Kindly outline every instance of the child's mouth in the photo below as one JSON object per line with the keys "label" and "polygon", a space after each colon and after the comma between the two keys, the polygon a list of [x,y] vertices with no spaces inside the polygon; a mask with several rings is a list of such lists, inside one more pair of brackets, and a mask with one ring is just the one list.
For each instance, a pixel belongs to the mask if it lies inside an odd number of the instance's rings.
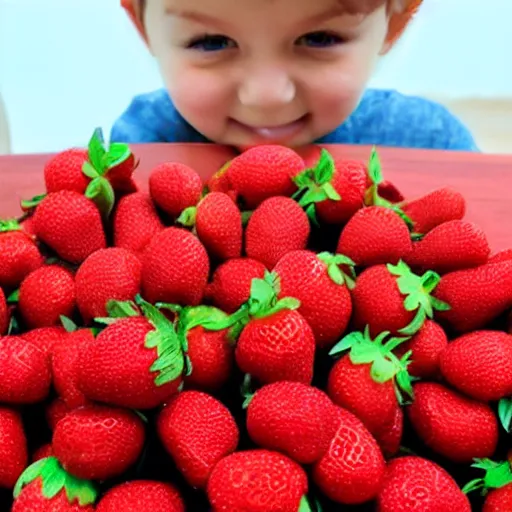
{"label": "child's mouth", "polygon": [[250,133],[252,137],[257,139],[262,142],[281,142],[289,140],[296,136],[305,126],[309,118],[309,114],[307,114],[292,122],[285,124],[273,126],[257,126],[257,127],[244,124],[237,121],[233,121],[237,126]]}

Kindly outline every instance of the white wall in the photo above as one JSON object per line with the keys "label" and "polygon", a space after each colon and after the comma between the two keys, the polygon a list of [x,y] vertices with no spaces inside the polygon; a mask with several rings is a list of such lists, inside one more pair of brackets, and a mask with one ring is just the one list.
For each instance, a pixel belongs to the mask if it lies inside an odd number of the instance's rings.
{"label": "white wall", "polygon": [[[116,0],[0,0],[0,91],[6,102],[11,128],[14,152],[52,151],[86,142],[94,127],[101,126],[108,132],[113,121],[124,109],[134,94],[160,87],[161,82],[155,65]],[[512,97],[511,43],[507,35],[512,17],[512,2],[508,0],[426,0],[420,15],[391,55],[384,59],[371,85],[396,88],[404,92],[439,97]]]}

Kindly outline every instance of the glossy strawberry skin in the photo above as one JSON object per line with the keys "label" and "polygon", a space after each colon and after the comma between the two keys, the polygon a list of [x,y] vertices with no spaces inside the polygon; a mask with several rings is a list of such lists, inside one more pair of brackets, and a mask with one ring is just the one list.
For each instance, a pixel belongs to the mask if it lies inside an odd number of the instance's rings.
{"label": "glossy strawberry skin", "polygon": [[53,449],[50,443],[46,443],[48,444],[43,445],[34,452],[31,459],[32,463],[36,462],[43,459],[54,456]]}
{"label": "glossy strawberry skin", "polygon": [[404,429],[404,414],[401,407],[397,407],[395,411],[395,416],[391,424],[383,425],[381,430],[375,432],[374,436],[380,447],[385,458],[388,459],[396,455],[399,451],[402,440]]}
{"label": "glossy strawberry skin", "polygon": [[2,288],[0,288],[0,336],[6,334],[9,326],[10,318],[10,313],[6,298]]}
{"label": "glossy strawberry skin", "polygon": [[506,512],[512,509],[512,484],[509,484],[501,488],[492,490],[491,490],[487,496],[483,507],[482,512]]}
{"label": "glossy strawberry skin", "polygon": [[69,408],[64,401],[60,398],[56,398],[46,406],[45,413],[46,420],[49,427],[51,431],[54,431],[57,424],[66,414],[72,410],[72,408]]}
{"label": "glossy strawberry skin", "polygon": [[57,154],[46,163],[44,170],[44,176],[47,193],[51,193],[66,190],[74,191],[83,195],[90,181],[90,180],[82,171],[83,165],[88,159],[88,153],[86,149],[78,148],[71,148]]}
{"label": "glossy strawberry skin", "polygon": [[28,464],[27,441],[21,416],[18,412],[5,407],[0,407],[0,456],[2,463],[0,466],[0,488],[9,489],[13,489],[18,479]]}
{"label": "glossy strawberry skin", "polygon": [[61,339],[67,336],[67,333],[62,326],[52,326],[48,327],[43,327],[30,330],[23,333],[22,336],[25,340],[37,347],[50,356],[54,345],[62,340]]}
{"label": "glossy strawberry skin", "polygon": [[489,259],[488,263],[497,263],[499,262],[512,260],[512,249],[506,249],[508,250],[503,250],[496,253],[492,255]]}

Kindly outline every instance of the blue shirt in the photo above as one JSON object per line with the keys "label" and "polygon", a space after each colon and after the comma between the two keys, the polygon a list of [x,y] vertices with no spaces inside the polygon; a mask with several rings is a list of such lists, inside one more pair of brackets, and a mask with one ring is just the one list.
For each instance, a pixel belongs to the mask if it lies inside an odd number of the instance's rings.
{"label": "blue shirt", "polygon": [[[442,105],[423,98],[405,95],[393,90],[368,89],[357,108],[349,118],[334,131],[314,142],[319,143],[354,144],[432,149],[478,151],[475,141],[467,128]],[[111,133],[111,142],[140,143],[163,142],[186,143],[206,143],[211,142],[196,130],[178,113],[165,89],[136,96],[126,110],[114,124]]]}

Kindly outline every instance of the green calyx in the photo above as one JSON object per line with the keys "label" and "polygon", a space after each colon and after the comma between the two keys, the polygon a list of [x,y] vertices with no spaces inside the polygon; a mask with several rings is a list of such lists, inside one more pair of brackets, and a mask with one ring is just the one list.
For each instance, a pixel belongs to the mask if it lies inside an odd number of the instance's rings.
{"label": "green calyx", "polygon": [[336,356],[348,351],[350,360],[354,364],[371,364],[370,375],[374,381],[382,384],[393,379],[398,400],[401,404],[405,404],[402,391],[412,399],[413,395],[412,383],[413,379],[409,374],[407,368],[410,362],[411,351],[407,352],[400,360],[393,352],[398,346],[410,339],[410,337],[390,337],[390,332],[383,332],[372,340],[368,325],[363,332],[353,332],[344,337],[341,341],[332,348],[329,355]]}
{"label": "green calyx", "polygon": [[241,394],[244,400],[242,407],[244,410],[248,408],[251,402],[254,397],[255,393],[252,388],[252,379],[250,374],[245,374],[243,382],[241,386]]}
{"label": "green calyx", "polygon": [[40,194],[42,195],[37,195],[28,200],[23,200],[19,203],[21,207],[24,212],[28,212],[34,209],[35,208],[46,198],[47,194]]}
{"label": "green calyx", "polygon": [[299,201],[299,205],[303,207],[311,220],[317,225],[316,211],[315,204],[326,200],[341,201],[342,198],[332,185],[332,180],[336,171],[334,159],[327,150],[322,149],[320,157],[318,162],[314,168],[307,169],[297,175],[292,179],[298,188],[294,198],[300,197]]}
{"label": "green calyx", "polygon": [[499,401],[498,406],[498,414],[501,424],[508,434],[512,432],[512,398],[504,398]]}
{"label": "green calyx", "polygon": [[178,223],[186,227],[194,227],[196,222],[197,212],[197,206],[193,206],[185,209],[180,215],[177,220],[177,224]]}
{"label": "green calyx", "polygon": [[478,490],[484,495],[491,489],[498,489],[512,483],[512,470],[509,461],[499,462],[495,462],[489,459],[475,459],[474,463],[471,467],[484,470],[486,473],[484,477],[470,481],[462,490],[466,494]]}
{"label": "green calyx", "polygon": [[109,300],[106,305],[107,317],[98,317],[93,320],[98,323],[107,325],[111,325],[120,319],[131,317],[139,316],[141,315],[140,311],[135,302],[131,301],[125,301]]}
{"label": "green calyx", "polygon": [[298,512],[322,512],[322,508],[320,503],[318,500],[314,500],[314,503],[312,503],[313,500],[309,500],[307,496],[303,496],[300,502]]}
{"label": "green calyx", "polygon": [[0,233],[10,232],[15,231],[20,231],[22,228],[20,224],[17,219],[8,219],[6,220],[0,220]]}
{"label": "green calyx", "polygon": [[18,498],[24,487],[30,484],[38,478],[40,478],[42,483],[42,493],[45,498],[50,500],[57,496],[61,491],[65,491],[68,502],[72,504],[76,501],[81,506],[86,506],[94,503],[98,495],[97,491],[91,482],[79,479],[67,473],[62,467],[55,457],[51,457],[40,460],[28,467],[19,478],[14,489],[14,497]]}
{"label": "green calyx", "polygon": [[416,334],[422,327],[427,318],[433,319],[434,315],[434,311],[447,311],[451,309],[448,304],[435,298],[431,294],[440,282],[441,278],[438,274],[432,271],[427,271],[423,276],[419,276],[413,273],[408,265],[404,261],[399,261],[397,265],[388,264],[387,268],[392,275],[397,276],[397,285],[401,294],[405,296],[404,305],[405,310],[411,312],[416,312],[415,317],[409,325],[399,331],[402,334],[409,336]]}
{"label": "green calyx", "polygon": [[[334,254],[327,252],[321,252],[317,256],[327,267],[327,271],[329,276],[333,282],[339,285],[346,285],[351,290],[355,288],[356,273],[355,272],[355,262],[346,256],[339,254]],[[347,267],[348,272],[344,270],[339,267]]]}

